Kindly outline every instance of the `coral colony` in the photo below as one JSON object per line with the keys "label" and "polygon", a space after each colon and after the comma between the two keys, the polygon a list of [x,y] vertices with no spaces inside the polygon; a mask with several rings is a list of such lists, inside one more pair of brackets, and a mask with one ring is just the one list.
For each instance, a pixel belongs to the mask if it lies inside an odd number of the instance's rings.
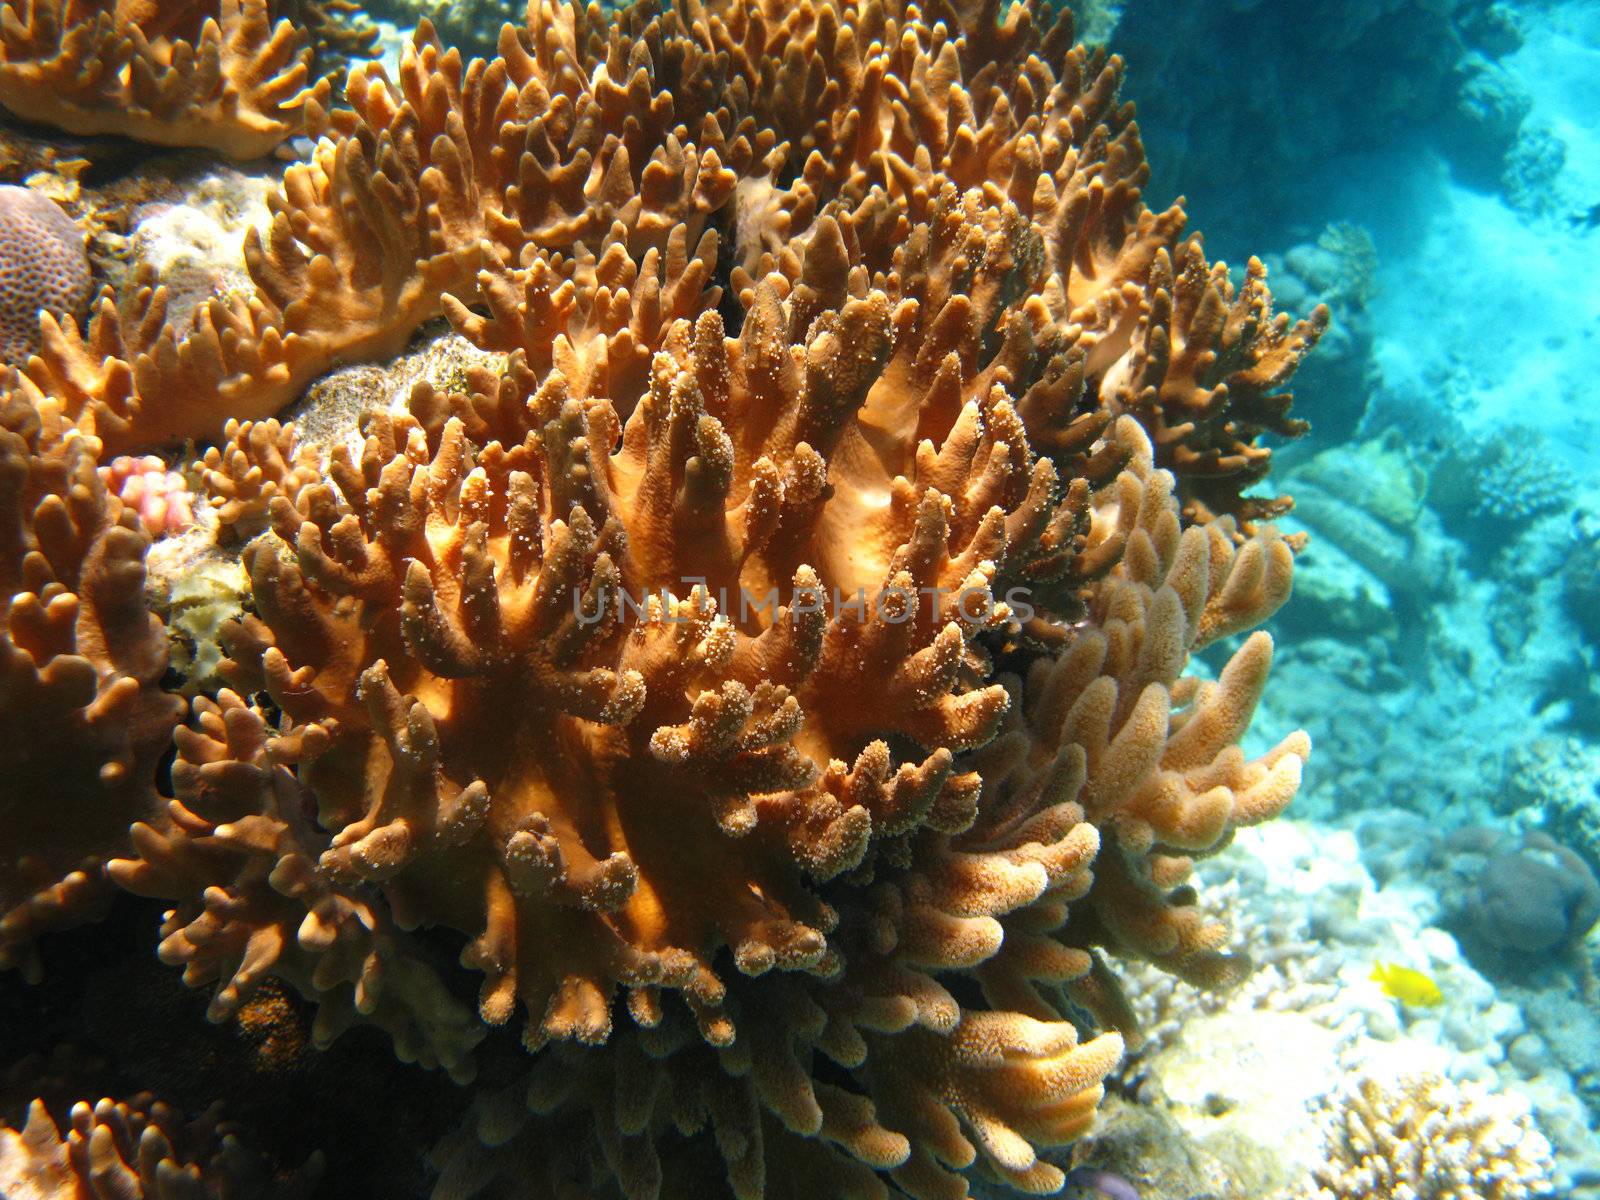
{"label": "coral colony", "polygon": [[[1071,21],[1039,5],[954,0],[697,0],[616,11],[540,0],[472,62],[418,27],[394,78],[361,61],[336,93],[318,69],[338,6],[23,0],[0,9],[0,105],[27,122],[288,164],[245,253],[249,283],[172,322],[161,281],[137,270],[104,289],[80,324],[81,248],[61,220],[0,197],[38,328],[7,328],[0,424],[0,830],[0,965],[39,978],[38,942],[94,922],[118,888],[166,904],[158,955],[228,1023],[277,984],[311,1008],[319,1047],[355,1025],[383,1030],[398,1057],[457,1080],[464,1123],[434,1150],[438,1195],[677,1197],[709,1160],[726,1195],[960,1198],[980,1179],[1049,1194],[1067,1173],[1043,1153],[1085,1133],[1133,1026],[1118,964],[1142,960],[1206,988],[1245,969],[1186,885],[1193,863],[1290,802],[1310,747],[1300,732],[1253,758],[1238,746],[1268,678],[1271,639],[1244,636],[1213,679],[1184,673],[1192,652],[1256,627],[1288,598],[1295,550],[1270,522],[1289,501],[1248,494],[1269,468],[1261,434],[1298,435],[1284,385],[1327,321],[1274,316],[1261,265],[1211,265],[1178,206],[1154,212],[1140,200],[1147,170],[1116,60],[1073,44]],[[316,1168],[277,1176],[226,1126],[135,1096],[30,1113],[0,1137],[0,1183],[49,1195],[299,1195]],[[337,365],[388,360],[446,321],[463,348],[458,366],[331,416],[297,402]],[[478,1057],[501,1026],[520,1033],[519,1078],[473,1084]],[[175,554],[207,571],[156,587]]]}

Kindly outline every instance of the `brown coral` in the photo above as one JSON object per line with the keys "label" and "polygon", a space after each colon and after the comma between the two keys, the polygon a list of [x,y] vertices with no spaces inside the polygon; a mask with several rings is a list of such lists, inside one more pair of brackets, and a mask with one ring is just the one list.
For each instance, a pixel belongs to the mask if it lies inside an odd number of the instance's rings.
{"label": "brown coral", "polygon": [[[684,222],[693,245],[709,225],[734,233],[732,283],[741,303],[754,280],[798,261],[783,249],[835,199],[858,212],[877,190],[893,198],[906,224],[928,221],[941,180],[1010,203],[1039,239],[1018,272],[1033,297],[998,331],[1050,385],[1022,405],[1134,412],[1155,437],[1160,464],[1178,472],[1191,520],[1231,511],[1246,523],[1284,507],[1240,495],[1267,470],[1260,433],[1296,434],[1281,385],[1326,324],[1323,312],[1292,328],[1274,316],[1256,265],[1237,295],[1223,270],[1206,265],[1196,239],[1181,241],[1183,211],[1149,212],[1139,198],[1147,171],[1129,106],[1115,103],[1120,63],[1068,47],[1071,24],[1063,18],[1041,32],[1029,8],[1013,8],[1002,31],[987,31],[996,14],[874,3],[698,4],[658,15],[630,8],[606,34],[600,11],[545,2],[531,6],[527,30],[502,36],[500,58],[466,64],[420,29],[394,84],[370,66],[351,73],[347,111],[307,102],[309,128],[327,135],[308,164],[290,170],[269,232],[247,251],[256,297],[208,304],[190,332],[163,328],[164,296],[151,280],[99,306],[88,338],[46,326],[44,360],[30,371],[40,393],[114,450],[144,448],[188,436],[215,436],[228,418],[270,417],[334,362],[392,355],[451,292],[472,303],[478,271],[513,264],[528,246],[564,251],[603,239],[618,221],[635,253]],[[906,228],[872,226],[878,270]],[[983,47],[1009,56],[984,68]]]}
{"label": "brown coral", "polygon": [[177,730],[182,762],[174,771],[175,798],[164,813],[131,829],[138,860],[113,860],[110,877],[134,894],[194,898],[165,915],[160,952],[163,961],[181,966],[190,985],[218,984],[207,1016],[218,1022],[235,1016],[267,974],[287,980],[320,1006],[312,1036],[324,1046],[360,1017],[390,1032],[401,1059],[447,1068],[463,1079],[470,1075],[469,1053],[483,1033],[468,1011],[447,994],[430,965],[416,958],[385,913],[357,891],[342,889],[313,865],[327,840],[307,819],[298,787],[287,767],[298,751],[292,738],[269,741],[267,726],[234,695],[225,690],[217,701],[195,700],[195,728]]}
{"label": "brown coral", "polygon": [[1183,514],[1187,521],[1205,521],[1220,513],[1235,515],[1247,530],[1254,521],[1280,515],[1291,507],[1290,499],[1245,497],[1242,491],[1268,474],[1271,450],[1257,442],[1264,432],[1294,439],[1310,428],[1306,422],[1286,416],[1293,396],[1281,389],[1328,325],[1328,309],[1320,306],[1309,319],[1291,325],[1286,315],[1274,316],[1263,265],[1252,257],[1242,287],[1235,288],[1225,267],[1206,263],[1198,237],[1159,252],[1147,282],[1150,303],[1132,334],[1132,350],[1102,385],[1103,400],[1115,410],[1133,412],[1148,427],[1161,459],[1183,482]]}
{"label": "brown coral", "polygon": [[7,733],[0,747],[0,823],[8,849],[0,864],[0,965],[37,969],[28,951],[36,933],[77,923],[104,893],[100,864],[107,855],[127,851],[127,826],[155,807],[155,766],[167,747],[183,704],[158,688],[168,657],[161,622],[146,610],[142,595],[146,541],[136,514],[107,492],[96,470],[94,442],[80,438],[44,446],[39,419],[29,407],[13,403],[0,410],[0,601],[6,636],[0,643],[0,720]]}
{"label": "brown coral", "polygon": [[1401,1197],[1435,1200],[1524,1200],[1549,1193],[1554,1184],[1550,1145],[1535,1127],[1525,1101],[1518,1096],[1493,1093],[1476,1083],[1458,1085],[1436,1075],[1421,1072],[1389,1080],[1366,1075],[1354,1081],[1329,1107],[1326,1129],[1326,1163],[1316,1167],[1313,1200],[1397,1200]]}
{"label": "brown coral", "polygon": [[[979,1155],[993,1174],[1037,1191],[1061,1182],[1034,1150],[1081,1132],[1119,1043],[1103,1037],[1081,1048],[1051,989],[1066,982],[1086,1001],[1102,973],[1077,941],[1145,954],[1207,981],[1219,936],[1168,898],[1194,853],[1279,810],[1296,788],[1304,737],[1251,764],[1235,748],[1265,673],[1265,642],[1250,642],[1218,684],[1200,694],[1174,684],[1191,648],[1261,619],[1285,599],[1292,556],[1267,532],[1236,550],[1226,522],[1181,534],[1172,482],[1131,420],[1081,450],[1075,486],[1062,490],[982,356],[941,355],[948,383],[907,386],[946,309],[970,310],[964,292],[931,310],[866,284],[848,228],[826,216],[799,248],[798,286],[773,273],[731,339],[712,308],[668,324],[573,306],[575,265],[539,257],[482,319],[454,309],[482,345],[516,349],[491,393],[415,393],[410,414],[372,416],[360,460],[336,450],[323,484],[271,501],[273,530],[245,553],[259,612],[232,635],[240,689],[266,693],[284,716],[280,754],[312,791],[333,838],[318,867],[337,886],[376,883],[402,922],[446,923],[472,938],[462,960],[484,972],[482,1016],[499,1024],[522,1002],[529,1047],[621,1039],[614,1053],[670,1075],[645,1093],[678,1096],[684,1079],[733,1077],[743,1098],[718,1116],[736,1194],[758,1197],[787,1137],[820,1135],[841,1178],[887,1168],[911,1195],[938,1196]],[[994,589],[1038,567],[1040,622],[1054,593],[1092,624],[1034,684],[1059,714],[984,749],[1009,705],[981,642],[1017,621]],[[657,1194],[663,1169],[644,1134],[705,1121],[644,1105],[600,1152],[631,1197]],[[612,1075],[571,1065],[548,1070],[586,1083],[535,1105],[538,1112],[622,1104]],[[855,1071],[871,1102],[810,1084],[818,1052]],[[973,970],[996,1008],[967,1010],[939,979]],[[653,274],[612,242],[613,274],[637,284]],[[926,228],[915,265],[903,278],[943,277]],[[1042,756],[1044,781],[1010,779],[1017,752]],[[1091,915],[1056,942],[1070,903],[1088,894]],[[613,992],[621,991],[638,1032],[612,1030]],[[954,231],[987,220],[981,209],[956,205]],[[664,256],[679,279],[697,276],[682,250]],[[693,1024],[663,1003],[662,988],[680,991]],[[633,347],[656,349],[647,374],[631,369]],[[1115,866],[1100,848],[1099,828],[1117,839]],[[185,739],[177,779],[196,761]]]}
{"label": "brown coral", "polygon": [[0,105],[22,119],[50,124],[79,135],[116,134],[160,145],[204,147],[240,160],[263,157],[300,130],[306,102],[316,92],[307,88],[311,51],[304,36],[287,20],[272,22],[268,0],[114,0],[19,0],[0,9]]}
{"label": "brown coral", "polygon": [[[1257,269],[1235,288],[1183,235],[1183,212],[1142,206],[1143,157],[1113,59],[1072,48],[1066,19],[1040,28],[1033,6],[880,0],[733,0],[602,11],[537,0],[492,61],[465,63],[420,29],[395,81],[357,68],[342,112],[307,103],[316,150],[288,171],[269,228],[247,246],[254,297],[207,304],[187,333],[167,326],[165,293],[149,278],[102,300],[86,331],[46,317],[41,350],[16,385],[56,450],[223,435],[198,468],[248,572],[253,610],[225,628],[230,689],[198,700],[178,742],[171,803],[145,814],[110,874],[131,891],[170,901],[161,951],[228,1018],[272,975],[317,1004],[320,1041],[359,1020],[385,1028],[401,1055],[467,1075],[483,1026],[442,985],[431,948],[453,939],[478,982],[482,1024],[518,1023],[533,1058],[527,1088],[484,1093],[471,1121],[438,1151],[442,1194],[682,1195],[706,1166],[694,1139],[708,1130],[734,1196],[962,1197],[969,1169],[1034,1193],[1060,1188],[1064,1176],[1039,1153],[1084,1131],[1122,1044],[1116,1032],[1082,1039],[1074,1014],[1125,1023],[1107,955],[1139,955],[1205,985],[1237,972],[1183,887],[1194,859],[1288,803],[1309,747],[1297,733],[1254,762],[1238,748],[1271,662],[1266,635],[1246,639],[1215,682],[1183,677],[1190,652],[1266,618],[1288,596],[1293,554],[1242,490],[1265,470],[1260,432],[1294,433],[1280,386],[1320,328],[1276,319]],[[486,357],[308,446],[271,416],[335,361],[392,355],[440,312]]]}
{"label": "brown coral", "polygon": [[81,1101],[72,1105],[67,1123],[58,1127],[43,1101],[33,1101],[21,1131],[0,1126],[0,1193],[15,1197],[68,1197],[95,1200],[175,1200],[179,1197],[226,1196],[242,1200],[294,1200],[310,1196],[321,1167],[315,1158],[293,1173],[277,1173],[243,1141],[238,1130],[211,1114],[190,1122],[147,1093],[123,1103],[104,1098],[92,1105]]}

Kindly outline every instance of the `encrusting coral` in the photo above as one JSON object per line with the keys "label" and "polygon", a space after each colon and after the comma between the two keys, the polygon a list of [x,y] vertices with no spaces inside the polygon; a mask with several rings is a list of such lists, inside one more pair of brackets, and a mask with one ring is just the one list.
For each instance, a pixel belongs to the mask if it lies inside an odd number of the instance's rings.
{"label": "encrusting coral", "polygon": [[[318,1042],[362,1021],[387,1031],[400,1055],[466,1078],[487,1028],[517,1020],[532,1058],[526,1087],[484,1089],[469,1120],[437,1150],[438,1195],[677,1195],[706,1171],[705,1130],[733,1196],[965,1197],[969,1169],[1034,1193],[1060,1189],[1064,1173],[1040,1155],[1086,1129],[1123,1039],[1079,1027],[1129,1025],[1108,956],[1140,956],[1207,986],[1238,973],[1184,885],[1194,860],[1290,801],[1310,746],[1300,733],[1254,761],[1238,748],[1271,664],[1266,634],[1246,638],[1213,682],[1183,676],[1191,651],[1257,625],[1288,598],[1294,553],[1264,518],[1283,506],[1243,494],[1266,470],[1260,433],[1296,434],[1280,387],[1322,326],[1274,316],[1258,265],[1237,289],[1183,232],[1182,210],[1146,210],[1137,127],[1115,96],[1120,64],[1071,45],[1067,17],[1041,27],[1034,6],[750,0],[602,11],[536,0],[490,61],[465,64],[423,26],[391,84],[376,67],[353,70],[344,111],[306,101],[316,149],[287,171],[269,229],[246,245],[254,297],[210,302],[187,333],[167,325],[165,293],[149,278],[102,300],[86,332],[51,317],[9,403],[32,416],[30,452],[76,461],[199,435],[214,440],[195,465],[220,550],[243,560],[250,598],[220,629],[223,689],[196,696],[171,769],[172,799],[133,810],[131,849],[106,869],[126,890],[168,901],[160,950],[227,1020],[273,975],[316,1004]],[[273,416],[338,360],[390,357],[441,313],[484,357],[307,444]],[[474,1015],[434,953],[452,939],[480,987]]]}
{"label": "encrusting coral", "polygon": [[119,456],[102,469],[102,476],[106,484],[126,506],[137,513],[146,532],[151,538],[180,533],[193,523],[193,497],[182,475],[172,470],[160,457],[147,455],[139,457]]}
{"label": "encrusting coral", "polygon": [[203,147],[237,159],[260,158],[300,131],[307,102],[328,92],[326,83],[310,87],[311,45],[289,19],[274,21],[266,0],[17,0],[0,7],[0,106],[22,119],[45,123],[78,135],[116,134],[159,145]]}
{"label": "encrusting coral", "polygon": [[105,1097],[93,1105],[82,1101],[72,1104],[67,1123],[59,1127],[42,1100],[33,1101],[20,1131],[0,1125],[0,1193],[21,1200],[28,1197],[95,1200],[184,1200],[223,1195],[238,1200],[297,1200],[310,1196],[321,1167],[315,1157],[294,1173],[277,1173],[241,1139],[239,1132],[209,1114],[191,1123],[147,1093],[121,1103]]}

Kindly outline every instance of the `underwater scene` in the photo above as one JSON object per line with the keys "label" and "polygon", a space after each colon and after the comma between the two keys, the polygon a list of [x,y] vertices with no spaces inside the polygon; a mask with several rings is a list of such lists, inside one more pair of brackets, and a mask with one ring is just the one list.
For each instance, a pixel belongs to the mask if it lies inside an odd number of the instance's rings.
{"label": "underwater scene", "polygon": [[3,0],[0,4],[0,1199],[22,1200],[1600,1200],[1600,0]]}

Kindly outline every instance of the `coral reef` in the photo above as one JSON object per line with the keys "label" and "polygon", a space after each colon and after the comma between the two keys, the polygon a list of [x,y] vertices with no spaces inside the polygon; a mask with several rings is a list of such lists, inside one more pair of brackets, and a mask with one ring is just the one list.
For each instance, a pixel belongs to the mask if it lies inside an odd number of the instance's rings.
{"label": "coral reef", "polygon": [[[932,169],[958,189],[1018,171],[1011,202],[1036,231],[1007,288],[1029,281],[1038,299],[1002,332],[1019,351],[1044,319],[1055,325],[1025,369],[1051,378],[1034,403],[1070,407],[1085,384],[1095,385],[1102,408],[1136,412],[1155,438],[1160,462],[1180,475],[1191,517],[1231,511],[1245,522],[1282,511],[1283,502],[1240,498],[1269,468],[1261,433],[1299,434],[1282,385],[1327,324],[1324,308],[1294,326],[1273,312],[1258,263],[1238,288],[1182,234],[1182,209],[1151,214],[1138,203],[1145,169],[1128,109],[1114,106],[1116,67],[1075,51],[1058,82],[1041,76],[1017,96],[1059,129],[1044,141],[1005,105],[963,132],[946,127],[939,161],[917,166],[917,138],[888,120],[792,131],[785,124],[809,105],[777,58],[756,53],[718,20],[698,22],[667,38],[689,82],[645,112],[607,75],[599,89],[562,65],[596,29],[578,10],[539,10],[549,47],[465,66],[423,27],[402,64],[397,85],[364,66],[351,73],[345,111],[307,102],[309,129],[325,134],[310,163],[289,168],[268,234],[245,243],[253,296],[213,299],[187,335],[166,326],[167,296],[148,275],[100,302],[86,338],[47,322],[43,360],[30,367],[25,390],[117,451],[221,432],[226,419],[271,417],[335,362],[393,355],[450,294],[478,301],[478,273],[537,245],[553,252],[603,241],[619,220],[631,245],[646,246],[683,221],[690,251],[716,215],[735,223],[742,280],[759,279],[763,251],[802,231],[829,200],[844,201],[866,221],[908,220],[868,206],[877,158],[892,168],[878,186],[896,194]],[[1058,55],[1069,38],[1016,18],[1007,28],[1006,54],[1033,42]],[[816,69],[862,88],[865,46],[851,43],[853,62],[816,56]],[[562,96],[557,116],[514,117],[529,90]],[[707,93],[705,74],[726,53],[739,68],[738,86]],[[767,37],[765,16],[735,22],[745,40]],[[1068,94],[1088,105],[1081,119],[1049,107]],[[896,81],[913,68],[886,61],[870,73]],[[654,67],[648,55],[630,70],[644,87]],[[640,48],[666,34],[650,26],[631,36]],[[848,158],[824,153],[848,136],[857,139]],[[794,136],[787,154],[773,144],[778,133]],[[923,121],[961,121],[927,111]],[[929,183],[920,207],[940,195]]]}
{"label": "coral reef", "polygon": [[7,248],[0,260],[0,371],[7,364],[21,364],[39,348],[39,312],[44,309],[59,319],[76,320],[83,315],[90,293],[90,267],[84,252],[84,235],[62,209],[46,196],[28,188],[0,185],[0,242]]}
{"label": "coral reef", "polygon": [[1430,502],[1438,510],[1450,529],[1471,545],[1486,548],[1504,543],[1509,532],[1525,528],[1539,517],[1565,509],[1571,502],[1571,481],[1566,470],[1558,465],[1551,441],[1534,426],[1512,425],[1486,434],[1464,435],[1452,441],[1431,473]]}
{"label": "coral reef", "polygon": [[1579,855],[1545,835],[1529,833],[1517,848],[1492,854],[1484,869],[1471,919],[1476,931],[1501,949],[1521,953],[1537,953],[1567,949],[1579,943],[1600,918],[1600,885]]}
{"label": "coral reef", "polygon": [[[1115,60],[1071,44],[1071,22],[1030,5],[735,1],[602,11],[538,0],[488,60],[465,61],[422,25],[395,74],[355,66],[339,110],[315,92],[296,98],[315,145],[269,198],[270,224],[244,235],[245,283],[185,308],[148,261],[102,295],[86,327],[44,315],[38,353],[9,384],[19,459],[68,473],[132,585],[154,533],[192,509],[195,526],[149,551],[192,701],[162,803],[149,783],[179,702],[152,686],[168,662],[161,622],[119,591],[143,658],[105,667],[132,748],[97,777],[127,790],[97,809],[118,834],[77,872],[162,903],[160,958],[210,994],[208,1017],[230,1022],[289,989],[306,1004],[319,1047],[355,1025],[382,1030],[401,1059],[472,1079],[479,1044],[515,1020],[531,1058],[479,1089],[467,1121],[435,1150],[441,1195],[474,1196],[536,1172],[555,1194],[678,1196],[693,1178],[747,1200],[824,1187],[838,1195],[959,1198],[977,1177],[1048,1193],[1066,1177],[1044,1154],[1086,1130],[1132,1023],[1110,959],[1143,960],[1203,988],[1238,981],[1246,965],[1187,885],[1194,864],[1290,802],[1310,746],[1300,732],[1255,755],[1240,748],[1273,660],[1263,622],[1288,599],[1295,552],[1271,524],[1288,499],[1250,495],[1272,461],[1264,437],[1303,433],[1283,386],[1328,322],[1276,315],[1259,261],[1238,277],[1207,261],[1181,210],[1144,207],[1146,168]],[[194,502],[155,460],[97,460],[198,437]],[[421,330],[433,344],[393,367],[329,368],[401,355]],[[1193,652],[1215,646],[1215,678],[1186,674]]]}
{"label": "coral reef", "polygon": [[1389,1082],[1369,1077],[1356,1081],[1330,1119],[1329,1162],[1316,1170],[1315,1200],[1401,1200],[1532,1200],[1549,1192],[1551,1183],[1548,1142],[1532,1128],[1525,1108],[1473,1085],[1456,1085],[1437,1077],[1419,1076]]}
{"label": "coral reef", "polygon": [[271,220],[266,198],[278,191],[279,173],[260,167],[247,170],[215,165],[197,177],[186,179],[179,194],[149,199],[133,207],[127,218],[131,228],[116,261],[123,273],[114,280],[124,287],[128,280],[154,275],[168,294],[165,321],[179,329],[187,328],[200,308],[212,299],[248,298],[254,290],[245,266],[243,247],[250,228],[265,226]]}
{"label": "coral reef", "polygon": [[203,147],[233,158],[248,159],[264,156],[301,129],[306,103],[327,91],[326,82],[308,89],[312,50],[304,34],[288,20],[273,21],[267,0],[173,0],[158,7],[132,0],[20,0],[5,5],[0,23],[0,105],[19,118],[52,125],[78,135],[116,134],[159,145]]}
{"label": "coral reef", "polygon": [[[1257,970],[1229,991],[1199,990],[1145,965],[1121,967],[1145,1037],[1120,1069],[1111,1093],[1128,1098],[1073,1153],[1075,1159],[1113,1167],[1147,1193],[1172,1198],[1202,1194],[1305,1200],[1314,1169],[1330,1162],[1326,1144],[1348,1080],[1440,1076],[1463,1088],[1503,1094],[1507,1106],[1527,1109],[1536,1128],[1550,1141],[1554,1165],[1543,1194],[1591,1198],[1600,1179],[1600,1146],[1584,1104],[1592,1104],[1594,1048],[1600,1029],[1575,977],[1558,969],[1539,981],[1528,968],[1489,980],[1449,932],[1451,899],[1468,885],[1427,865],[1439,842],[1426,820],[1402,810],[1374,808],[1352,814],[1341,826],[1282,819],[1241,833],[1230,848],[1199,865],[1196,907],[1231,918],[1230,946],[1249,949]],[[1374,961],[1396,959],[1436,982],[1441,999],[1427,1008],[1405,1004],[1372,978]],[[1165,1191],[1158,1183],[1169,1171],[1194,1181]],[[1226,1180],[1202,1184],[1190,1174],[1221,1170]],[[1158,1136],[1170,1149],[1146,1145]]]}
{"label": "coral reef", "polygon": [[195,727],[177,730],[180,759],[172,774],[176,797],[159,817],[133,825],[130,838],[138,859],[115,859],[108,865],[111,878],[130,892],[185,901],[164,916],[160,954],[164,962],[181,966],[191,987],[218,982],[207,1016],[219,1022],[236,1016],[270,972],[318,1004],[313,1040],[324,1047],[359,1018],[388,1031],[402,1060],[447,1068],[463,1080],[472,1074],[468,1057],[483,1032],[443,987],[431,966],[418,958],[383,909],[371,903],[360,889],[343,889],[315,864],[328,839],[312,824],[292,776],[280,762],[288,748],[270,741],[267,724],[226,690],[216,702],[201,697],[194,703]]}
{"label": "coral reef", "polygon": [[1378,255],[1369,229],[1346,221],[1328,225],[1314,241],[1293,245],[1282,257],[1266,256],[1272,275],[1274,300],[1290,311],[1309,311],[1318,303],[1327,304],[1333,317],[1316,353],[1296,375],[1297,406],[1315,428],[1314,443],[1324,447],[1347,440],[1361,424],[1377,370],[1372,360],[1374,335],[1370,306],[1377,289]]}
{"label": "coral reef", "polygon": [[1564,606],[1592,651],[1600,651],[1600,514],[1588,511],[1573,514],[1568,546],[1566,550],[1561,576]]}
{"label": "coral reef", "polygon": [[331,80],[339,78],[356,62],[377,57],[380,32],[368,16],[365,7],[352,0],[275,0],[270,9],[274,18],[287,18],[306,31],[314,51],[314,70]]}
{"label": "coral reef", "polygon": [[458,48],[465,55],[492,55],[495,51],[500,30],[508,22],[519,21],[526,6],[516,0],[488,0],[470,5],[454,4],[446,0],[368,0],[367,7],[374,15],[392,22],[402,29],[411,29],[425,20],[433,25],[445,44]]}
{"label": "coral reef", "polygon": [[292,1173],[278,1173],[246,1144],[237,1130],[209,1115],[189,1122],[150,1095],[142,1094],[122,1103],[105,1098],[92,1105],[82,1100],[72,1105],[67,1122],[58,1126],[41,1099],[33,1101],[20,1131],[0,1125],[0,1191],[11,1198],[82,1197],[92,1200],[176,1200],[180,1197],[224,1196],[245,1200],[300,1200],[311,1195],[320,1170],[316,1156]]}

